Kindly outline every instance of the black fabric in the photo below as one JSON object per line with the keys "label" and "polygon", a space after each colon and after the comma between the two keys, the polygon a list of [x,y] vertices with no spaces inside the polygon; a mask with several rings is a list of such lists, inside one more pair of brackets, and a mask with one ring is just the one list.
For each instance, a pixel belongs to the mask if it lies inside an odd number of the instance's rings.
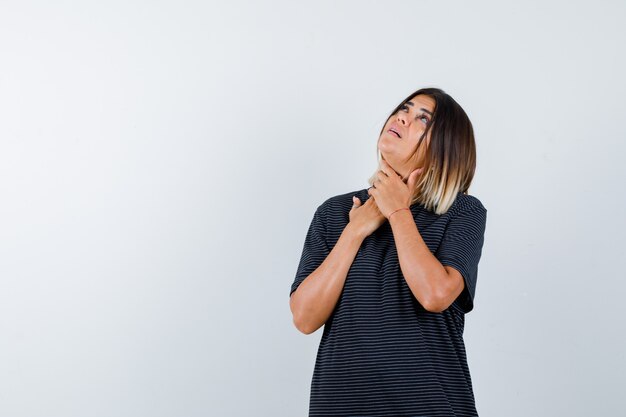
{"label": "black fabric", "polygon": [[[425,310],[413,295],[401,272],[391,226],[387,221],[364,240],[349,271],[340,297],[331,316],[324,325],[311,384],[309,416],[395,416],[478,416],[472,386],[463,338],[465,316],[474,306],[478,266],[483,246],[487,211],[476,197],[460,193],[446,214],[436,215],[417,203],[410,207],[419,232],[430,250],[442,264],[452,266],[462,274],[466,284],[462,294],[443,312],[435,313]],[[349,214],[354,194],[364,203],[371,196],[364,189],[329,198],[317,208],[305,238],[303,251],[289,295],[296,290],[302,281],[322,263],[336,243],[349,220]]]}

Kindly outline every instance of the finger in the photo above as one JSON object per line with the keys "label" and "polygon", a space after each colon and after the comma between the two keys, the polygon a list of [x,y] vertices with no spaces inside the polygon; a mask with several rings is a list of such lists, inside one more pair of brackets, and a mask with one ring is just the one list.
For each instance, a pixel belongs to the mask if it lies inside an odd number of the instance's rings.
{"label": "finger", "polygon": [[354,196],[353,197],[353,209],[354,207],[358,207],[362,204],[361,203],[358,197]]}
{"label": "finger", "polygon": [[379,171],[376,171],[374,179],[372,181],[372,187],[374,187],[375,188],[377,181],[378,183],[382,182],[382,179],[387,177],[381,170],[377,170]]}
{"label": "finger", "polygon": [[407,185],[410,190],[412,190],[415,188],[415,184],[417,180],[418,175],[422,172],[423,168],[419,168],[415,170],[410,174],[410,175],[407,182]]}

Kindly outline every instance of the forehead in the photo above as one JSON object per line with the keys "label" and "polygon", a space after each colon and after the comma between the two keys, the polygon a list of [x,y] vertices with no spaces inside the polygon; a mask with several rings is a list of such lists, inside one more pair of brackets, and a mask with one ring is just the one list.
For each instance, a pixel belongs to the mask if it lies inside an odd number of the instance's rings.
{"label": "forehead", "polygon": [[[434,110],[436,104],[435,100],[431,97],[426,95],[420,94],[410,99],[407,103],[411,108],[417,109],[424,108],[432,113]],[[413,104],[413,106],[410,105],[411,101]]]}

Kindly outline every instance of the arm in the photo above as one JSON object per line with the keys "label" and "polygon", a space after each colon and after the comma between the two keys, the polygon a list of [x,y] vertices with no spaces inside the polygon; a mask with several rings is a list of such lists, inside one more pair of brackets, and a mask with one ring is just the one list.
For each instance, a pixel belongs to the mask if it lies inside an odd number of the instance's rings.
{"label": "arm", "polygon": [[305,279],[301,283],[290,297],[290,306],[293,316],[293,321],[297,329],[306,334],[312,333],[322,326],[330,316],[338,300],[344,285],[349,270],[364,239],[363,235],[357,232],[350,222],[344,229],[340,237],[335,245],[321,265]]}
{"label": "arm", "polygon": [[459,271],[449,266],[443,266],[430,250],[419,233],[410,211],[406,210],[400,210],[391,216],[389,220],[391,225],[398,254],[399,261],[402,272],[409,287],[416,298],[425,309],[431,312],[441,312],[448,308],[461,293],[464,287],[464,281]]}

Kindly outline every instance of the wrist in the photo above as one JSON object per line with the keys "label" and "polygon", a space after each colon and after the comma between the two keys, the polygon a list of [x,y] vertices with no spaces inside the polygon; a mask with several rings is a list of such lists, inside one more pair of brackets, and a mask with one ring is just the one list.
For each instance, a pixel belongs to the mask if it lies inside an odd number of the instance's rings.
{"label": "wrist", "polygon": [[343,233],[347,234],[349,236],[353,239],[361,241],[363,241],[366,237],[363,233],[358,230],[354,223],[350,222],[349,222],[344,229]]}
{"label": "wrist", "polygon": [[392,216],[397,213],[401,211],[406,210],[410,212],[410,208],[406,207],[402,207],[397,209],[396,209],[391,212],[387,217],[388,220],[391,221]]}

